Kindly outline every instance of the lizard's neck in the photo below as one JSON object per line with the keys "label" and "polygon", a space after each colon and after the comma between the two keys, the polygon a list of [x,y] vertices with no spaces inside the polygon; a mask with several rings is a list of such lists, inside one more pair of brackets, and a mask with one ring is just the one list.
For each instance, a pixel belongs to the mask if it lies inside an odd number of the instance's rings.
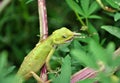
{"label": "lizard's neck", "polygon": [[45,41],[46,43],[51,45],[54,46],[55,45],[53,41],[53,36],[49,36]]}

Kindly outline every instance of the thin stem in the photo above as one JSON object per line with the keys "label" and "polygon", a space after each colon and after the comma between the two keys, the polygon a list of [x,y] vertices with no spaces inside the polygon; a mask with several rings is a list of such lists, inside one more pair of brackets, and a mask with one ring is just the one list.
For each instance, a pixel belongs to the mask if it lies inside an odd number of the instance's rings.
{"label": "thin stem", "polygon": [[96,0],[96,1],[101,7],[103,9],[106,11],[111,12],[116,12],[117,10],[111,8],[104,5],[101,0]]}
{"label": "thin stem", "polygon": [[96,0],[97,3],[103,8],[104,8],[104,6],[102,2],[100,1],[102,0]]}
{"label": "thin stem", "polygon": [[82,20],[78,14],[78,13],[75,12],[76,15],[78,19],[83,26],[86,26],[84,22]]}
{"label": "thin stem", "polygon": [[43,40],[46,39],[48,35],[48,31],[47,18],[47,14],[46,7],[45,0],[38,0],[38,6],[39,16],[39,20],[40,28],[39,26],[40,32],[40,37],[41,39],[39,40]]}
{"label": "thin stem", "polygon": [[[47,12],[46,7],[45,0],[38,0],[38,8],[39,16],[39,20],[40,28],[39,26],[40,34],[40,38],[39,42],[42,40],[46,39],[48,35],[48,30],[47,17]],[[44,65],[41,70],[40,78],[41,76],[41,78],[44,82],[47,81],[47,70],[46,65]]]}
{"label": "thin stem", "polygon": [[83,30],[84,30],[88,31],[86,32],[89,33],[88,28],[89,28],[88,25],[88,18],[85,18],[86,24],[86,25]]}
{"label": "thin stem", "polygon": [[86,26],[88,26],[88,18],[85,18],[86,22]]}

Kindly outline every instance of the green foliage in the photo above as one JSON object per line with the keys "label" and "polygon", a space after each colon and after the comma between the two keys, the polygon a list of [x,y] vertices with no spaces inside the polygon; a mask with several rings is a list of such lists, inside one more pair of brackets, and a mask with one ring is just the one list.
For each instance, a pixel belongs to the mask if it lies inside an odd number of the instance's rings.
{"label": "green foliage", "polygon": [[26,4],[28,4],[32,2],[33,1],[35,0],[27,0]]}
{"label": "green foliage", "polygon": [[93,79],[85,79],[87,80],[82,80],[76,83],[92,83],[96,81]]}
{"label": "green foliage", "polygon": [[97,42],[99,42],[99,35],[95,27],[90,23],[88,23],[88,27],[89,25],[88,30],[89,34],[93,36],[91,37]]}
{"label": "green foliage", "polygon": [[[92,39],[90,39],[88,43],[88,46],[83,50],[79,44],[79,43],[76,42],[74,46],[74,49],[71,50],[71,54],[74,59],[80,62],[79,63],[79,64],[83,64],[83,66],[92,68],[96,70],[101,70],[102,67],[104,67],[104,69],[100,72],[99,72],[97,77],[96,78],[97,81],[100,81],[102,83],[114,83],[110,80],[112,80],[112,78],[110,78],[117,66],[119,66],[118,62],[119,64],[120,62],[120,58],[113,59],[113,54],[115,47],[113,43],[109,43],[106,48],[101,47],[101,45],[100,45]],[[83,83],[83,82],[87,83],[91,83],[91,82],[95,81],[95,79],[86,79],[88,80],[77,82],[79,83]],[[116,83],[118,83],[117,81]],[[105,69],[105,72],[104,70]],[[104,79],[105,78],[107,79]]]}
{"label": "green foliage", "polygon": [[[114,13],[109,12],[102,9],[98,3],[94,0],[46,0],[48,19],[49,33],[51,33],[58,28],[65,26],[72,30],[81,34],[81,36],[74,39],[71,43],[60,45],[56,50],[53,57],[52,56],[51,65],[53,69],[55,69],[59,66],[62,65],[60,75],[56,76],[53,76],[54,80],[53,82],[56,83],[70,83],[70,79],[71,73],[74,74],[74,73],[79,71],[83,68],[86,67],[90,67],[96,70],[100,70],[100,64],[105,67],[105,71],[100,71],[95,78],[91,79],[80,80],[78,83],[91,83],[97,81],[101,83],[119,83],[120,79],[120,72],[118,69],[116,72],[116,68],[120,66],[119,64],[120,62],[120,57],[115,58],[114,56],[114,52],[120,45],[120,19],[120,12],[119,14],[120,7],[119,2],[120,4],[120,0],[101,0],[103,5],[111,8],[117,11]],[[0,75],[0,82],[3,83],[14,83],[14,75],[12,72],[14,68],[14,66],[8,66],[8,63],[12,63],[15,65],[17,70],[26,54],[35,46],[39,39],[40,38],[36,36],[39,35],[38,9],[38,5],[37,0],[11,0],[11,2],[0,15]],[[32,80],[31,80],[27,83],[31,83],[34,81]],[[71,55],[66,57],[65,58],[66,55]]]}
{"label": "green foliage", "polygon": [[[38,41],[31,41],[32,38],[34,38],[34,40],[37,40],[37,36],[36,36],[39,32],[34,31],[36,27],[36,31],[38,29],[37,20],[38,19],[35,13],[33,14],[35,15],[31,15],[34,13],[30,13],[29,8],[30,7],[29,6],[24,3],[23,0],[17,0],[19,1],[13,0],[12,0],[8,8],[4,10],[4,13],[0,15],[0,45],[1,43],[0,48],[1,50],[5,50],[4,49],[8,51],[10,56],[12,56],[8,58],[13,61],[17,65],[21,63],[24,57],[34,46],[29,45],[29,42],[33,43],[33,44],[37,42]],[[33,8],[30,8],[31,10],[32,11],[33,11]],[[13,57],[15,58],[17,59],[13,59]],[[31,4],[30,4],[28,5],[33,5]],[[35,2],[34,3],[35,5]],[[36,9],[37,11],[37,8]]]}
{"label": "green foliage", "polygon": [[91,67],[96,68],[96,64],[93,63],[95,62],[94,59],[91,59],[91,55],[90,57],[86,52],[86,49],[81,48],[80,43],[79,45],[78,41],[74,41],[74,45],[75,43],[74,48],[75,49],[72,49],[70,53],[73,58],[77,59],[80,63],[81,64],[82,62],[83,66],[85,65]]}
{"label": "green foliage", "polygon": [[71,60],[70,56],[66,56],[63,60],[61,71],[61,74],[56,78],[55,79],[54,81],[53,79],[53,83],[70,83],[71,73]]}
{"label": "green foliage", "polygon": [[[77,13],[79,14],[84,18],[98,18],[96,19],[100,18],[102,18],[97,15],[92,14],[97,10],[98,6],[99,5],[95,2],[97,1],[95,1],[91,3],[90,4],[90,0],[79,0],[79,3],[76,2],[72,0],[66,0],[66,1],[71,8]],[[82,6],[79,6],[80,5]]]}
{"label": "green foliage", "polygon": [[120,19],[120,13],[117,12],[114,16],[114,20],[117,21]]}
{"label": "green foliage", "polygon": [[2,51],[0,54],[0,82],[3,83],[17,83],[15,81],[15,77],[13,73],[10,72],[14,72],[13,71],[15,68],[15,66],[10,66],[12,67],[8,66],[7,58],[9,57],[7,57],[8,55],[7,51]]}
{"label": "green foliage", "polygon": [[114,8],[115,8],[119,9],[120,9],[120,8],[119,8],[120,4],[119,5],[120,1],[118,0],[106,0],[106,2],[112,6]]}
{"label": "green foliage", "polygon": [[101,28],[105,30],[111,34],[119,38],[120,38],[120,28],[113,26],[102,26]]}

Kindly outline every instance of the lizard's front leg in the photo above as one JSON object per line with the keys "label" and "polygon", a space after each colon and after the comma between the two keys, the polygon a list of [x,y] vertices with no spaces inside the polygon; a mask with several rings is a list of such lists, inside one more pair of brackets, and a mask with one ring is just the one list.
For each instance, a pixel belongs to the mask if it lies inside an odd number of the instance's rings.
{"label": "lizard's front leg", "polygon": [[53,72],[53,70],[51,68],[49,62],[50,64],[50,60],[55,50],[56,46],[57,45],[53,46],[52,50],[50,52],[47,57],[46,62],[47,70],[51,72]]}

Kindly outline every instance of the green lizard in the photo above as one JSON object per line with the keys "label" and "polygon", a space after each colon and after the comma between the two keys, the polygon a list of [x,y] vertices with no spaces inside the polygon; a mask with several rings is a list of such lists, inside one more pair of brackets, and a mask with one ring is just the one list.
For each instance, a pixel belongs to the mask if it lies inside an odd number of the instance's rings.
{"label": "green lizard", "polygon": [[51,35],[46,39],[38,43],[34,49],[33,47],[33,50],[24,58],[23,62],[20,67],[17,73],[17,75],[21,77],[23,81],[24,80],[25,80],[31,77],[33,75],[31,74],[35,74],[32,72],[38,72],[42,66],[46,63],[49,69],[49,62],[50,58],[52,55],[55,49],[55,46],[61,44],[62,44],[68,41],[72,40],[75,35],[75,33],[64,27],[62,28],[57,30],[52,33],[52,35]]}

